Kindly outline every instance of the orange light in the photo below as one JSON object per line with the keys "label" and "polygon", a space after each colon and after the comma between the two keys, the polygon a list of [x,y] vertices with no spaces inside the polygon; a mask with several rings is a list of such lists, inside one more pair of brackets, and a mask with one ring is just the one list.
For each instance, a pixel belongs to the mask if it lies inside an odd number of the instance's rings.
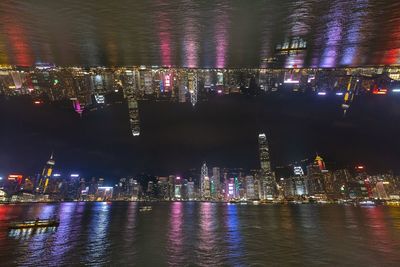
{"label": "orange light", "polygon": [[11,174],[8,176],[8,180],[20,180],[24,177],[22,175],[16,174]]}
{"label": "orange light", "polygon": [[364,166],[357,166],[356,168],[360,170],[364,169]]}
{"label": "orange light", "polygon": [[386,95],[388,91],[387,89],[375,89],[371,92],[375,95]]}

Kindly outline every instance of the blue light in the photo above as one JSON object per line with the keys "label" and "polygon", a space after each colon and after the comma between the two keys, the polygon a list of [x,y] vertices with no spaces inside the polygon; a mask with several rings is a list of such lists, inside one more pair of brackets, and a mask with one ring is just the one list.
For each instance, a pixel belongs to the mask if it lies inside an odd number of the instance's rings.
{"label": "blue light", "polygon": [[343,96],[345,94],[342,92],[336,92],[336,95],[339,96]]}
{"label": "blue light", "polygon": [[318,92],[318,95],[320,96],[324,96],[328,93],[324,92]]}

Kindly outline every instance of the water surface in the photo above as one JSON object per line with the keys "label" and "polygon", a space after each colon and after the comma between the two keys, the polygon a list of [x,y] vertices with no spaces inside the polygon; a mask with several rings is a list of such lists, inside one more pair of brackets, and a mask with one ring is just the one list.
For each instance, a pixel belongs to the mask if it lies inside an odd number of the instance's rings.
{"label": "water surface", "polygon": [[396,0],[280,0],[201,0],[157,0],[153,1],[143,0],[120,0],[116,1],[102,0],[23,0],[1,0],[0,5],[0,63],[27,65],[39,62],[48,62],[60,65],[153,65],[195,67],[257,67],[266,65],[265,59],[275,56],[275,47],[298,36],[307,42],[307,50],[279,59],[279,65],[287,67],[316,66],[323,67],[350,66],[374,64],[398,64],[400,59],[400,35],[399,22],[400,2]]}
{"label": "water surface", "polygon": [[[177,202],[154,204],[153,211],[146,213],[138,213],[138,203],[81,203],[0,205],[0,260],[3,266],[37,266],[42,265],[60,266],[85,264],[122,266],[126,265],[141,266],[183,266],[187,265],[208,266],[317,266],[325,265],[334,266],[396,266],[400,260],[400,209],[386,207],[364,208],[359,207],[303,205],[291,206],[264,206],[234,205],[210,203],[188,203]],[[44,218],[56,215],[61,218],[61,224],[57,230],[49,229],[38,231],[7,231],[7,223],[13,220],[39,217]]]}

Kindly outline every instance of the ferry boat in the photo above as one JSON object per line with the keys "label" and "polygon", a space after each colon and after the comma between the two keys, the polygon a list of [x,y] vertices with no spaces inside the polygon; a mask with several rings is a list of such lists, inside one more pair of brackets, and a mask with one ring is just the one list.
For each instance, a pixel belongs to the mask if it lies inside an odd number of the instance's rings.
{"label": "ferry boat", "polygon": [[50,227],[58,227],[60,223],[61,222],[57,219],[47,219],[39,220],[41,219],[37,219],[35,220],[19,221],[13,222],[9,225],[9,229],[16,229],[31,228]]}
{"label": "ferry boat", "polygon": [[152,206],[141,206],[140,208],[139,206],[139,211],[142,212],[147,211],[151,211],[152,210]]}

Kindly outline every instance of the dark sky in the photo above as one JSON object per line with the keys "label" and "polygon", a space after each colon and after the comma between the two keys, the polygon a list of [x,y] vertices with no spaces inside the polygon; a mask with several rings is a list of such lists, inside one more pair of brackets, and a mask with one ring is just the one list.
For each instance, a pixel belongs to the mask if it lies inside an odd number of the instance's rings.
{"label": "dark sky", "polygon": [[126,175],[135,175],[142,172],[158,175],[179,174],[188,169],[201,166],[202,161],[206,160],[209,166],[258,168],[257,136],[260,131],[266,131],[271,147],[272,166],[288,164],[294,161],[313,157],[317,151],[330,165],[343,166],[362,163],[372,172],[392,169],[398,172],[400,159],[400,106],[398,97],[366,97],[356,99],[347,117],[343,119],[340,102],[331,97],[322,97],[301,95],[291,96],[248,97],[236,95],[219,97],[200,103],[194,108],[189,104],[183,104],[163,102],[140,102],[140,112],[142,127],[141,137],[135,138],[130,135],[126,104],[122,104],[110,106],[104,109],[87,113],[81,118],[66,104],[51,104],[40,107],[33,106],[30,100],[18,99],[0,100],[0,175],[16,172],[32,174],[40,170],[52,151],[55,153],[57,168],[65,172],[78,172],[87,176],[101,176],[114,179]]}

